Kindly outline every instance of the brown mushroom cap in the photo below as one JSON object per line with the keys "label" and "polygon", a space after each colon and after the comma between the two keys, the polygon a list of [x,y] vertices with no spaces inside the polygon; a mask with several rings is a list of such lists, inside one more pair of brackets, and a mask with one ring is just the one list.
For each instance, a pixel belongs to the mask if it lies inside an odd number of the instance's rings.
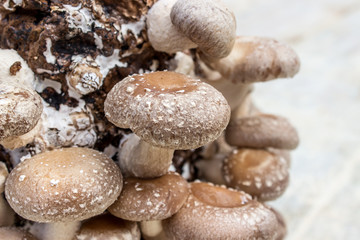
{"label": "brown mushroom cap", "polygon": [[196,48],[198,46],[194,43],[182,33],[178,31],[171,21],[170,16],[171,9],[177,0],[159,0],[151,7],[147,14],[147,32],[149,40],[154,49],[158,51],[166,52],[170,54],[192,48]]}
{"label": "brown mushroom cap", "polygon": [[224,162],[223,166],[224,178],[227,186],[244,191],[261,201],[266,201],[278,198],[287,188],[289,181],[288,163],[284,158],[269,151],[257,149],[238,149],[233,152]]}
{"label": "brown mushroom cap", "polygon": [[253,116],[238,118],[230,122],[225,132],[226,141],[229,145],[241,147],[264,148],[270,147],[282,149],[293,149],[297,147],[299,142],[299,138],[296,130],[287,119],[276,115],[266,114],[259,114]]}
{"label": "brown mushroom cap", "polygon": [[84,148],[65,148],[42,153],[37,155],[22,162],[15,167],[8,176],[5,187],[5,191],[6,197],[11,207],[21,216],[32,221],[43,222],[66,222],[83,220],[101,213],[117,199],[122,187],[122,178],[119,167],[108,157],[104,154],[92,149]]}
{"label": "brown mushroom cap", "polygon": [[210,184],[197,182],[191,184],[191,192],[187,200],[179,212],[167,219],[163,220],[163,228],[169,239],[195,239],[199,240],[212,239],[226,239],[230,240],[247,239],[273,239],[277,226],[276,215],[267,207],[259,202],[252,200],[250,196],[244,193],[222,187],[215,186]]}
{"label": "brown mushroom cap", "polygon": [[169,173],[161,177],[149,179],[128,178],[124,180],[124,184],[122,192],[116,202],[108,209],[110,213],[120,218],[133,221],[161,220],[169,217],[178,211],[185,201],[188,194],[188,184],[185,179],[180,176],[178,173]]}
{"label": "brown mushroom cap", "polygon": [[136,222],[132,222],[117,218],[109,214],[102,215],[96,216],[83,222],[81,227],[75,238],[77,240],[89,240],[99,239],[107,240],[105,239],[116,240],[139,240],[141,234],[138,226]]}
{"label": "brown mushroom cap", "polygon": [[236,36],[236,22],[234,14],[219,0],[198,0],[194,1],[184,0],[178,0],[173,7],[171,11],[171,21],[176,28],[193,42],[197,44],[199,48],[207,57],[216,59],[225,57],[229,54],[234,44]]}
{"label": "brown mushroom cap", "polygon": [[273,39],[260,37],[246,37],[242,36],[236,38],[235,44],[230,54],[226,57],[214,62],[206,62],[213,69],[218,71],[225,78],[235,83],[240,83],[247,84],[249,83],[266,81],[279,78],[293,77],[299,70],[300,66],[300,62],[299,58],[293,49],[285,43],[282,43]]}
{"label": "brown mushroom cap", "polygon": [[34,91],[27,88],[22,87],[16,84],[5,82],[0,81],[0,140],[13,136],[17,136],[22,135],[28,132],[34,128],[41,116],[43,108],[40,96]]}
{"label": "brown mushroom cap", "polygon": [[24,230],[13,227],[0,227],[0,239],[5,240],[38,240],[33,235],[28,232]]}
{"label": "brown mushroom cap", "polygon": [[129,128],[144,141],[154,146],[175,149],[190,149],[199,147],[216,139],[221,133],[228,123],[230,115],[230,109],[225,99],[220,92],[209,85],[185,75],[173,72],[168,72],[155,72],[130,76],[116,84],[108,94],[105,104],[105,112],[108,119],[117,126],[123,128]]}

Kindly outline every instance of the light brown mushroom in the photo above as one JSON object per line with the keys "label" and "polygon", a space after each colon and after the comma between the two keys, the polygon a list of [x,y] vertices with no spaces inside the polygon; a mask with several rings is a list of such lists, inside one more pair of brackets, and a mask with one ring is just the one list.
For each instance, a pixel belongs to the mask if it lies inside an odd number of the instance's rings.
{"label": "light brown mushroom", "polygon": [[[230,115],[230,109],[224,97],[215,89],[209,85],[185,75],[173,72],[153,72],[151,73],[129,76],[121,81],[109,92],[105,102],[105,113],[109,121],[121,128],[130,128],[141,140],[133,139],[133,144],[127,144],[137,151],[127,151],[123,145],[120,155],[120,166],[125,175],[141,177],[155,177],[166,173],[171,161],[174,149],[193,149],[212,141],[219,136],[228,123]],[[133,172],[132,164],[144,167],[137,167],[137,172]],[[150,151],[162,151],[162,154],[150,154]],[[136,146],[135,142],[143,146]],[[156,157],[161,155],[165,157]],[[162,170],[160,172],[157,166]]]}
{"label": "light brown mushroom", "polygon": [[274,200],[284,193],[289,183],[289,171],[288,173],[289,166],[287,160],[281,156],[269,151],[258,149],[237,149],[223,162],[223,175],[227,186],[239,190],[246,192],[260,201],[265,201]]}
{"label": "light brown mushroom", "polygon": [[0,227],[7,226],[11,226],[14,222],[15,218],[15,214],[14,212],[10,207],[5,199],[4,200],[3,194],[5,187],[5,182],[8,175],[8,170],[4,162],[0,162]]}
{"label": "light brown mushroom", "polygon": [[80,220],[86,219],[99,214],[106,210],[117,198],[122,188],[122,177],[118,166],[109,158],[104,154],[92,149],[84,148],[65,148],[42,153],[34,156],[18,164],[10,173],[6,181],[5,190],[6,198],[13,209],[21,216],[31,221],[50,223],[45,225],[43,239],[67,239],[71,239],[74,235]]}
{"label": "light brown mushroom", "polygon": [[170,17],[170,13],[173,6],[177,0],[159,0],[151,7],[147,14],[147,33],[151,44],[153,48],[157,51],[165,52],[170,54],[174,53],[178,51],[183,51],[187,49],[195,48],[198,46],[182,33],[178,31],[171,21]]}
{"label": "light brown mushroom", "polygon": [[34,91],[28,88],[21,87],[19,84],[11,83],[0,80],[0,141],[10,137],[22,135],[28,132],[35,127],[41,116],[43,108],[40,96]]}
{"label": "light brown mushroom", "polygon": [[0,227],[0,239],[5,240],[38,240],[33,235],[26,231],[18,228],[12,227]]}
{"label": "light brown mushroom", "polygon": [[187,200],[179,212],[169,218],[164,220],[162,225],[165,233],[171,239],[195,239],[199,240],[212,239],[225,239],[232,240],[239,239],[275,239],[277,233],[278,223],[275,215],[266,205],[251,199],[251,197],[245,193],[206,183],[195,182],[191,184],[191,192]]}
{"label": "light brown mushroom", "polygon": [[74,240],[92,240],[97,239],[102,240],[100,239],[107,240],[105,239],[114,240],[140,240],[141,234],[137,223],[135,222],[127,221],[113,216],[109,214],[103,214],[89,219],[84,221],[81,226],[79,231],[75,236]]}
{"label": "light brown mushroom", "polygon": [[240,147],[263,148],[271,147],[281,149],[293,149],[297,147],[299,143],[299,138],[296,130],[286,118],[275,115],[262,113],[251,116],[232,119],[226,129],[225,134],[226,142],[230,145]]}
{"label": "light brown mushroom", "polygon": [[209,67],[217,71],[227,80],[235,83],[248,84],[255,82],[261,82],[279,78],[284,78],[293,77],[299,70],[300,66],[300,62],[299,58],[293,49],[286,44],[273,39],[261,37],[252,37],[238,36],[236,40],[234,47],[228,56],[215,62],[206,62]]}
{"label": "light brown mushroom", "polygon": [[260,82],[272,80],[278,78],[284,78],[293,77],[299,71],[300,65],[300,61],[296,53],[287,45],[272,39],[257,37],[248,37],[238,36],[231,52],[228,56],[217,61],[210,61],[200,53],[200,58],[205,61],[198,60],[199,69],[204,75],[204,81],[213,86],[224,94],[232,110],[235,110],[237,106],[241,104],[247,93],[252,91],[252,84],[256,82]]}
{"label": "light brown mushroom", "polygon": [[178,0],[172,8],[170,16],[173,24],[176,28],[193,42],[197,44],[200,51],[209,59],[219,59],[227,56],[230,52],[234,44],[236,36],[236,21],[233,12],[225,6],[223,2],[219,0],[200,0],[194,1],[182,0]]}
{"label": "light brown mushroom", "polygon": [[150,179],[128,178],[124,179],[124,184],[122,192],[119,197],[108,209],[110,213],[120,218],[132,221],[146,221],[161,220],[169,217],[177,212],[185,202],[189,191],[188,188],[188,182],[177,173],[170,172],[169,173],[160,177]]}

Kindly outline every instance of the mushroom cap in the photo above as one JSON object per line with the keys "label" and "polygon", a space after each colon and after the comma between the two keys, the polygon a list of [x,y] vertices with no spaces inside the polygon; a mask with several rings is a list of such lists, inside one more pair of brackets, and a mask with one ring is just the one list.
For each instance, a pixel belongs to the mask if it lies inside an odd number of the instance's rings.
{"label": "mushroom cap", "polygon": [[5,187],[5,195],[11,207],[21,216],[27,219],[38,222],[66,222],[83,220],[99,214],[106,210],[118,197],[122,188],[122,176],[119,168],[111,159],[104,154],[95,150],[86,148],[65,148],[42,153],[34,156],[18,164],[10,173],[7,179]]}
{"label": "mushroom cap", "polygon": [[231,121],[230,122],[226,129],[225,134],[226,141],[229,145],[241,147],[262,148],[272,147],[282,149],[293,149],[297,147],[299,143],[299,138],[296,130],[287,119],[280,116],[269,114],[258,114],[253,116],[238,118]]}
{"label": "mushroom cap", "polygon": [[13,227],[0,227],[0,239],[7,240],[38,240],[33,235],[28,232],[24,230]]}
{"label": "mushroom cap", "polygon": [[163,228],[169,239],[195,239],[199,240],[212,239],[226,239],[230,240],[249,239],[274,239],[277,227],[276,215],[266,206],[261,203],[251,199],[251,197],[243,192],[232,190],[206,183],[201,183],[197,182],[191,184],[191,192],[187,200],[181,209],[174,215],[167,219],[163,220]]}
{"label": "mushroom cap", "polygon": [[8,137],[17,136],[22,135],[28,132],[35,127],[37,123],[41,116],[43,109],[41,98],[36,92],[28,88],[24,88],[17,84],[0,81],[0,141]]}
{"label": "mushroom cap", "polygon": [[183,51],[187,49],[195,48],[198,46],[194,43],[182,33],[177,30],[171,21],[170,16],[171,9],[177,0],[159,0],[151,7],[147,14],[147,32],[149,40],[154,49],[157,51],[165,52],[170,54],[174,53],[178,51]]}
{"label": "mushroom cap", "polygon": [[193,42],[196,43],[205,56],[216,59],[225,57],[229,54],[234,44],[236,36],[236,22],[234,14],[219,0],[198,0],[194,1],[182,0],[178,0],[173,7],[170,14],[173,25]]}
{"label": "mushroom cap", "polygon": [[261,37],[242,37],[237,37],[233,48],[230,54],[226,57],[214,62],[210,62],[206,61],[206,56],[204,59],[211,68],[218,71],[225,78],[235,83],[242,83],[246,84],[256,82],[261,82],[275,79],[292,77],[299,71],[300,65],[300,61],[298,56],[292,48],[286,44],[273,39]]}
{"label": "mushroom cap", "polygon": [[23,86],[30,88],[32,87],[35,76],[33,72],[24,60],[15,50],[11,49],[0,49],[0,58],[3,61],[0,61],[0,82],[3,81],[10,83],[17,83]]}
{"label": "mushroom cap", "polygon": [[224,178],[227,186],[243,191],[258,199],[260,201],[266,201],[276,199],[285,192],[289,182],[288,162],[284,158],[269,151],[258,149],[237,149],[224,161],[223,168]]}
{"label": "mushroom cap", "polygon": [[103,214],[84,221],[81,226],[79,231],[76,235],[75,239],[78,240],[111,239],[112,240],[140,240],[140,231],[138,226],[136,222],[127,221],[113,216],[109,214]]}
{"label": "mushroom cap", "polygon": [[188,195],[188,182],[177,173],[170,172],[169,173],[160,177],[151,179],[125,178],[124,183],[123,190],[118,199],[114,204],[109,207],[108,211],[112,214],[120,218],[133,221],[138,221],[161,220],[169,217],[177,212],[184,203]]}
{"label": "mushroom cap", "polygon": [[123,128],[129,128],[144,141],[152,145],[159,147],[175,149],[190,149],[199,147],[216,139],[221,133],[228,123],[230,116],[230,108],[222,94],[209,85],[185,75],[178,73],[177,72],[155,72],[130,76],[117,83],[108,94],[105,103],[105,111],[107,119],[117,126]]}

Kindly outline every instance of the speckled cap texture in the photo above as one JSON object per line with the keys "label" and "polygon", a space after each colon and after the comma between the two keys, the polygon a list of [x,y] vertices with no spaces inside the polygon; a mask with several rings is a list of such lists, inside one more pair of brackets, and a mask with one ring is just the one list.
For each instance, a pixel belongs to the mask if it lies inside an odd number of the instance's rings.
{"label": "speckled cap texture", "polygon": [[250,196],[244,193],[222,187],[216,186],[206,183],[201,183],[197,182],[192,184],[191,189],[191,193],[181,210],[173,216],[163,221],[163,227],[166,234],[170,239],[184,240],[193,239],[201,240],[216,239],[238,240],[241,239],[275,239],[276,231],[278,225],[275,214],[267,207],[259,202],[252,200]]}
{"label": "speckled cap texture", "polygon": [[286,118],[270,114],[259,114],[252,116],[239,118],[229,123],[225,132],[226,141],[229,145],[241,147],[263,148],[270,147],[281,149],[293,149],[297,147],[299,143],[299,138],[296,130]]}
{"label": "speckled cap texture", "polygon": [[27,88],[24,88],[17,84],[5,82],[2,82],[0,78],[0,140],[4,139],[8,137],[17,136],[22,135],[28,132],[34,128],[41,116],[43,109],[41,98],[36,92]]}
{"label": "speckled cap texture", "polygon": [[109,121],[122,128],[129,128],[144,141],[154,146],[175,149],[190,149],[199,147],[216,139],[221,133],[228,123],[230,116],[230,108],[226,100],[221,93],[211,86],[200,81],[179,73],[166,72],[154,72],[145,74],[129,76],[118,83],[113,88],[108,94],[105,104],[105,113]]}
{"label": "speckled cap texture", "polygon": [[272,152],[260,149],[237,149],[228,158],[224,160],[223,167],[224,178],[227,186],[244,191],[261,201],[266,201],[275,199],[281,195],[287,188],[289,181],[289,174],[288,170],[289,168],[287,160],[280,155],[278,155]]}
{"label": "speckled cap texture", "polygon": [[108,157],[104,154],[92,149],[84,148],[67,148],[42,153],[35,156],[20,163],[12,170],[7,179],[5,189],[5,195],[11,207],[21,216],[27,219],[38,222],[61,222],[78,221],[92,217],[101,213],[116,200],[122,188],[122,178],[119,167]]}
{"label": "speckled cap texture", "polygon": [[138,221],[161,220],[169,217],[177,212],[184,203],[189,193],[188,184],[185,179],[180,176],[179,174],[171,172],[157,178],[148,179],[128,178],[124,180],[124,188],[117,201],[108,209],[110,213],[120,218],[133,221]]}

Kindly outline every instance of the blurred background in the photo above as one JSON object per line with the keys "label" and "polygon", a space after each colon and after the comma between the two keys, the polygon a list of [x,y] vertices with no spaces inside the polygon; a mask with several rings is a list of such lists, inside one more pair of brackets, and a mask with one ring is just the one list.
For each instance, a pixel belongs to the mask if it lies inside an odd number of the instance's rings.
{"label": "blurred background", "polygon": [[298,148],[292,152],[291,181],[285,194],[270,204],[278,209],[286,218],[288,226],[287,240],[320,239],[334,240],[339,239],[356,240],[360,239],[360,0],[355,0],[240,0],[223,0],[234,11],[237,19],[237,35],[265,36],[286,42],[294,48],[301,60],[301,70],[293,79],[280,79],[264,83],[259,83],[255,85],[254,100],[256,105],[265,112],[278,114],[287,117],[298,130],[301,142]]}

